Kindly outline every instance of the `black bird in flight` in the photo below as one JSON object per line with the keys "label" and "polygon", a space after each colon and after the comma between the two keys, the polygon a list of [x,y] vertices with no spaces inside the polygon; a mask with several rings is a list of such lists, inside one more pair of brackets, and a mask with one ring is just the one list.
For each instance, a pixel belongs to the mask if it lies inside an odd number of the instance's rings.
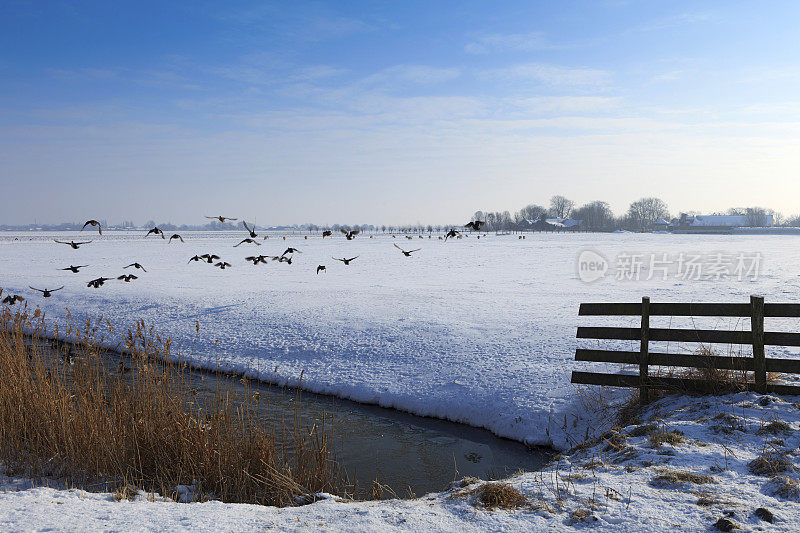
{"label": "black bird in flight", "polygon": [[223,270],[228,267],[231,267],[232,265],[226,262],[219,262],[214,265],[216,267],[218,267]]}
{"label": "black bird in flight", "polygon": [[118,280],[122,280],[126,282],[130,282],[132,280],[138,279],[138,277],[132,274],[127,274],[129,275],[122,275],[117,278]]}
{"label": "black bird in flight", "polygon": [[63,268],[59,270],[68,270],[74,273],[78,273],[80,268],[83,268],[89,266],[87,265],[80,265],[76,266],[70,265],[69,267]]}
{"label": "black bird in flight", "polygon": [[138,262],[134,262],[136,263],[133,263],[124,267],[126,269],[130,267],[134,267],[136,269],[140,269],[144,271],[145,272],[147,272],[145,268],[140,264]]}
{"label": "black bird in flight", "polygon": [[187,263],[194,261],[202,261],[200,260],[204,259],[197,255],[196,255],[189,259],[189,260]]}
{"label": "black bird in flight", "polygon": [[242,221],[242,223],[247,231],[248,231],[251,238],[256,239],[257,235],[255,231],[256,227],[256,222],[255,219],[253,225],[252,229],[247,225],[246,221]]}
{"label": "black bird in flight", "polygon": [[179,234],[174,234],[169,238],[168,243],[168,244],[172,242],[173,239],[177,239],[181,241],[183,244],[184,240]]}
{"label": "black bird in flight", "polygon": [[338,258],[332,257],[332,259],[343,262],[346,266],[347,265],[351,264],[349,263],[360,256],[356,256],[348,259],[346,258]]}
{"label": "black bird in flight", "polygon": [[321,270],[322,271],[327,272],[326,267],[323,265],[318,265],[316,271],[317,276]]}
{"label": "black bird in flight", "polygon": [[272,261],[285,262],[291,265],[292,263],[292,257],[280,256],[271,256]]}
{"label": "black bird in flight", "polygon": [[486,223],[484,221],[476,220],[468,223],[464,225],[465,228],[469,228],[473,231],[480,231],[481,227]]}
{"label": "black bird in flight", "polygon": [[103,285],[107,281],[111,280],[113,278],[111,278],[100,277],[90,281],[87,283],[87,287],[98,288]]}
{"label": "black bird in flight", "polygon": [[64,288],[64,286],[61,287],[56,289],[38,289],[31,286],[28,287],[32,289],[39,292],[42,292],[43,296],[43,297],[48,298],[51,296],[51,293],[60,290]]}
{"label": "black bird in flight", "polygon": [[67,245],[74,249],[78,249],[80,245],[91,243],[93,241],[77,242],[73,241],[67,242],[56,240],[54,238],[54,242]]}
{"label": "black bird in flight", "polygon": [[151,234],[160,235],[162,239],[166,239],[165,238],[163,231],[157,227],[153,228],[147,232],[146,237],[150,235]]}
{"label": "black bird in flight", "polygon": [[352,230],[348,232],[347,230],[343,229],[339,230],[344,234],[347,240],[351,240],[357,235],[360,233],[360,230]]}
{"label": "black bird in flight", "polygon": [[301,253],[298,249],[292,247],[288,247],[283,253],[281,257],[285,256],[286,254]]}
{"label": "black bird in flight", "polygon": [[393,245],[402,252],[406,257],[410,257],[412,253],[413,253],[422,249],[417,249],[408,251],[404,250],[395,244]]}
{"label": "black bird in flight", "polygon": [[267,256],[261,255],[257,255],[259,256],[250,256],[245,258],[245,261],[250,261],[252,262],[254,266],[259,264],[260,263],[267,263]]}
{"label": "black bird in flight", "polygon": [[205,254],[200,256],[201,259],[205,259],[209,264],[212,264],[214,260],[218,259],[222,259],[220,257],[214,254]]}
{"label": "black bird in flight", "polygon": [[454,229],[450,229],[445,236],[445,241],[449,238],[453,238],[457,236],[459,233],[458,231]]}
{"label": "black bird in flight", "polygon": [[220,223],[225,223],[226,220],[239,220],[236,218],[220,216],[205,216],[206,218],[219,220]]}
{"label": "black bird in flight", "polygon": [[324,230],[322,234],[322,238],[329,237],[329,236],[332,237],[332,231],[330,230]]}
{"label": "black bird in flight", "polygon": [[18,301],[23,301],[26,299],[18,295],[7,295],[2,301],[3,304],[7,304],[12,306]]}
{"label": "black bird in flight", "polygon": [[86,221],[81,230],[82,231],[87,227],[85,226],[90,225],[94,227],[97,227],[100,235],[102,235],[102,228],[100,223],[96,220],[91,219],[93,220],[90,220]]}
{"label": "black bird in flight", "polygon": [[241,245],[241,244],[248,243],[254,244],[259,246],[262,244],[258,242],[251,238],[246,238],[239,242],[238,244],[234,245],[234,247],[237,247]]}

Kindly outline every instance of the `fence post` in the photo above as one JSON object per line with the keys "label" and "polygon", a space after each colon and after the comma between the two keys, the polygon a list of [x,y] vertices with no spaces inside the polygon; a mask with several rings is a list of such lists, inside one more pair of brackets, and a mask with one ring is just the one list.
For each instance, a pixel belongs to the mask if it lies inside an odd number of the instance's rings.
{"label": "fence post", "polygon": [[648,376],[649,342],[649,317],[650,297],[642,297],[641,322],[641,337],[639,363],[639,381],[640,403],[648,403],[650,399],[649,397]]}
{"label": "fence post", "polygon": [[751,305],[751,320],[752,342],[752,348],[754,360],[754,370],[756,390],[762,394],[766,394],[766,370],[765,359],[764,336],[764,298],[760,296],[751,295],[750,301]]}

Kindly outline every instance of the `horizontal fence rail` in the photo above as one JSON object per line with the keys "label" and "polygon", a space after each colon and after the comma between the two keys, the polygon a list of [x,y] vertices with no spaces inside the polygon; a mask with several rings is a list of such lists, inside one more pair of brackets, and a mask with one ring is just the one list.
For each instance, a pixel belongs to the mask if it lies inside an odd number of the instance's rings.
{"label": "horizontal fence rail", "polygon": [[[688,316],[699,317],[703,316],[716,317],[750,317],[751,311],[751,305],[742,303],[650,303],[649,316]],[[641,316],[642,303],[581,303],[579,310],[579,316]],[[800,318],[800,304],[774,303],[764,303],[764,317],[793,318]]]}
{"label": "horizontal fence rail", "polygon": [[[581,303],[579,310],[580,316],[641,316],[641,327],[577,327],[577,338],[601,340],[639,341],[639,351],[591,349],[578,348],[575,354],[576,361],[613,363],[638,365],[639,374],[612,374],[572,371],[572,383],[639,388],[641,401],[648,402],[650,389],[706,391],[725,389],[757,391],[763,393],[800,394],[800,386],[771,384],[766,382],[767,372],[800,374],[800,359],[765,358],[765,346],[800,347],[800,333],[788,332],[764,332],[764,317],[800,318],[800,304],[776,303],[765,304],[763,297],[752,296],[749,304],[739,303],[653,303],[645,296],[640,303]],[[735,317],[750,318],[750,331],[732,330],[650,328],[650,316]],[[752,347],[752,357],[738,357],[707,355],[692,355],[650,352],[650,342],[678,342],[737,345],[748,345]],[[650,376],[650,366],[741,371],[754,373],[754,382],[732,383],[728,384],[699,379]]]}

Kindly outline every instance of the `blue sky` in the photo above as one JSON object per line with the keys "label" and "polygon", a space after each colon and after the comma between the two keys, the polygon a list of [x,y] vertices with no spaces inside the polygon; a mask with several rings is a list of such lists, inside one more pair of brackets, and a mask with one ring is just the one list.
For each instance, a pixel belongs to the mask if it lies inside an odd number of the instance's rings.
{"label": "blue sky", "polygon": [[258,218],[260,223],[447,223],[467,219],[474,210],[514,210],[561,193],[580,203],[605,199],[620,214],[632,200],[651,195],[663,197],[672,210],[721,210],[733,206],[764,205],[789,214],[800,213],[800,3],[792,2],[577,1],[573,2],[30,2],[9,0],[0,9],[0,223],[52,222],[86,217],[200,223],[204,213]]}

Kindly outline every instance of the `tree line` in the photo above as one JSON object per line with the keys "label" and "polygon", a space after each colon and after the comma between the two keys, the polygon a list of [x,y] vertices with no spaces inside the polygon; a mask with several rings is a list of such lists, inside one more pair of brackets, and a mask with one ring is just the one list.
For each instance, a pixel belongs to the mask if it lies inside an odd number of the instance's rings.
{"label": "tree line", "polygon": [[[661,220],[669,221],[673,218],[666,203],[658,197],[645,197],[631,203],[626,212],[619,216],[614,214],[607,202],[601,201],[593,201],[579,206],[573,201],[558,194],[550,199],[549,207],[537,204],[530,204],[513,213],[508,211],[498,212],[475,212],[472,219],[484,221],[486,231],[510,231],[523,230],[543,219],[572,219],[581,221],[580,230],[603,232],[619,230],[636,231],[652,231],[655,223]],[[746,217],[746,226],[761,227],[768,225],[770,214],[773,218],[772,225],[796,227],[800,227],[800,215],[786,218],[772,209],[760,207],[734,207],[723,212],[701,213],[690,211],[678,213],[675,218],[680,219],[702,214],[711,215],[734,215]]]}

